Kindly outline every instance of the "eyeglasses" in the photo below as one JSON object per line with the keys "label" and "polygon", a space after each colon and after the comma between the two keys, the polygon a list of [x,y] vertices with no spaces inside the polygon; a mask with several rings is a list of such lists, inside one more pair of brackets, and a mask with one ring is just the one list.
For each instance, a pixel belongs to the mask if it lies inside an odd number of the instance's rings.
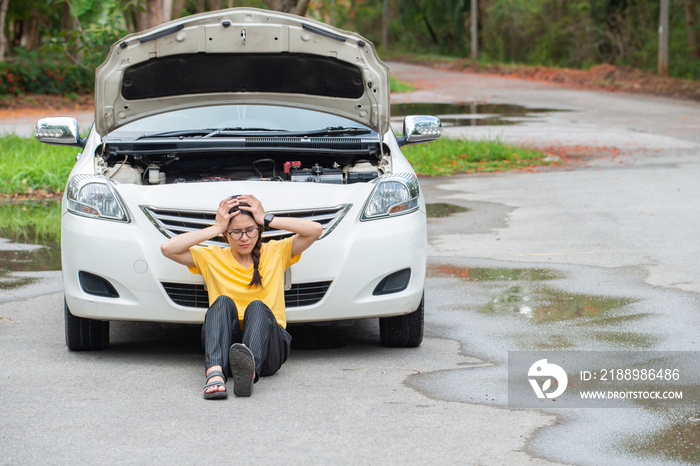
{"label": "eyeglasses", "polygon": [[244,234],[250,239],[257,237],[259,233],[259,227],[250,227],[244,230],[235,230],[227,231],[232,240],[241,240]]}

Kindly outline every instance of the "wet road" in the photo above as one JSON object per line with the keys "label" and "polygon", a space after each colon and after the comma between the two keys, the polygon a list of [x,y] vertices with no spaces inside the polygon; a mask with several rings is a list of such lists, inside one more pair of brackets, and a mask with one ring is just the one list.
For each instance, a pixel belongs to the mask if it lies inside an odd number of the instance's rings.
{"label": "wet road", "polygon": [[[488,368],[434,373],[410,384],[439,399],[507,406],[505,390],[507,351],[524,350],[610,351],[697,351],[700,345],[700,279],[696,271],[700,258],[700,184],[700,107],[697,103],[643,96],[579,91],[521,81],[432,72],[418,66],[394,65],[391,72],[403,79],[432,84],[430,90],[397,96],[395,102],[422,101],[432,95],[434,101],[503,103],[568,110],[514,126],[475,126],[445,129],[453,137],[498,137],[507,142],[538,147],[561,146],[589,146],[591,154],[617,154],[590,158],[580,169],[524,173],[491,174],[422,179],[427,201],[459,205],[469,211],[429,221],[430,297],[434,312],[432,334],[460,341],[464,353],[495,364]],[[692,395],[696,398],[678,410],[620,409],[550,410],[557,418],[555,427],[540,430],[530,441],[528,451],[549,459],[580,464],[640,464],[700,461],[697,372]]]}
{"label": "wet road", "polygon": [[101,353],[68,353],[63,345],[62,304],[59,273],[47,271],[32,285],[0,288],[0,464],[46,463],[222,462],[253,457],[267,463],[338,462],[501,464],[671,464],[698,458],[698,407],[689,403],[676,411],[635,407],[623,409],[507,410],[506,363],[509,350],[593,350],[698,351],[700,340],[700,281],[698,277],[700,213],[700,105],[676,100],[572,90],[525,81],[436,71],[410,65],[390,64],[396,77],[423,84],[426,89],[395,97],[394,102],[456,102],[483,101],[570,110],[545,114],[536,121],[512,126],[448,128],[450,135],[497,135],[506,141],[535,145],[576,144],[620,149],[620,156],[591,158],[585,167],[566,170],[421,179],[427,202],[462,206],[468,210],[429,220],[429,266],[426,293],[426,340],[416,350],[391,350],[379,347],[375,322],[361,322],[352,327],[297,331],[293,356],[276,377],[261,381],[251,399],[204,402],[198,393],[203,381],[197,329],[167,329],[114,323],[111,348]]}

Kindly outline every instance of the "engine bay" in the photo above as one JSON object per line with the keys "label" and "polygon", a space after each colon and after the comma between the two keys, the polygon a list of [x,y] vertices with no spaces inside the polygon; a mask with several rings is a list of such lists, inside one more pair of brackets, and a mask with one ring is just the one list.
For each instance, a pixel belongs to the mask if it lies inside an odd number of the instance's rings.
{"label": "engine bay", "polygon": [[288,151],[254,151],[250,152],[238,151],[207,151],[180,153],[175,152],[163,153],[127,153],[111,154],[107,157],[100,155],[96,156],[97,171],[116,182],[133,184],[152,185],[179,183],[253,180],[258,181],[277,181],[340,184],[348,184],[371,181],[387,171],[388,158],[367,157],[366,153],[357,154],[339,153],[309,153]]}

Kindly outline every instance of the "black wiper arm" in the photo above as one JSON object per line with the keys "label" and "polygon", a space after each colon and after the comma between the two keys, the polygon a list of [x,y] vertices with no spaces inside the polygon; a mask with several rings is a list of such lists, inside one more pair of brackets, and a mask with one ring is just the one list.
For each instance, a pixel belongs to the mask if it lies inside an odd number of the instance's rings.
{"label": "black wiper arm", "polygon": [[203,137],[228,136],[236,136],[247,133],[252,132],[279,132],[284,131],[280,129],[266,128],[240,127],[234,127],[230,128],[219,128],[211,131]]}
{"label": "black wiper arm", "polygon": [[372,131],[366,128],[336,126],[308,131],[290,131],[281,129],[267,128],[240,127],[224,128],[208,128],[185,130],[170,131],[150,134],[145,134],[136,138],[136,140],[144,139],[157,138],[186,137],[198,137],[207,138],[249,135],[253,133],[263,132],[268,133],[279,133],[274,136],[311,136],[334,135],[366,134]]}
{"label": "black wiper arm", "polygon": [[136,138],[137,140],[140,139],[156,138],[165,137],[163,138],[172,137],[184,137],[205,136],[211,133],[214,130],[211,128],[204,128],[202,129],[182,130],[162,132],[159,133],[145,134]]}
{"label": "black wiper arm", "polygon": [[304,134],[311,135],[323,135],[346,134],[366,134],[372,131],[366,128],[352,127],[334,126],[336,127],[327,127],[323,129],[313,130]]}

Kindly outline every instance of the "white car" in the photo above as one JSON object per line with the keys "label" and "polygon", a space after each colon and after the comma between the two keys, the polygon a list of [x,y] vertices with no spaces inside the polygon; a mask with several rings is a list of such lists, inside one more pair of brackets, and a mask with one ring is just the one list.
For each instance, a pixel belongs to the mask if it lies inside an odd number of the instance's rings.
{"label": "white car", "polygon": [[[439,119],[427,116],[405,117],[402,137],[397,138],[389,125],[390,102],[389,71],[367,39],[302,17],[264,10],[235,8],[186,17],[124,38],[112,47],[105,62],[96,71],[95,122],[87,138],[80,138],[75,118],[44,118],[38,122],[34,134],[40,142],[83,147],[67,183],[62,205],[61,247],[65,298],[66,343],[70,350],[104,349],[109,343],[109,320],[201,324],[209,304],[202,277],[161,255],[160,246],[168,237],[212,224],[220,199],[236,194],[253,193],[271,214],[309,218],[324,225],[324,233],[287,272],[284,283],[288,323],[324,322],[379,317],[381,340],[386,346],[417,347],[423,338],[423,295],[426,261],[426,209],[415,172],[399,150],[401,145],[438,139],[442,130]],[[284,237],[288,232],[265,230],[264,239]]]}

